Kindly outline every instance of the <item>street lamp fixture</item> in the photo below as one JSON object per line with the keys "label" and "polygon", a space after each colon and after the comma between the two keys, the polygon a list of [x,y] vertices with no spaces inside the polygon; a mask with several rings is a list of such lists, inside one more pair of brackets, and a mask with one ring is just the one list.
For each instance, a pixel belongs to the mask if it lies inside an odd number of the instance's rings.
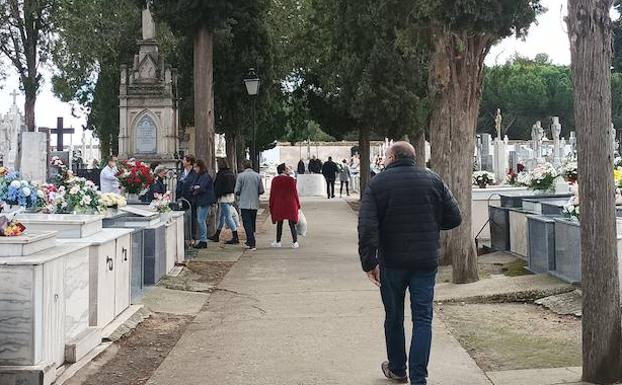
{"label": "street lamp fixture", "polygon": [[250,68],[247,76],[244,80],[244,84],[245,84],[247,92],[249,96],[255,96],[258,94],[260,83],[260,79],[258,78],[254,68]]}
{"label": "street lamp fixture", "polygon": [[254,68],[250,68],[246,77],[244,81],[248,95],[252,97],[252,119],[253,123],[252,130],[252,144],[251,159],[253,163],[253,166],[256,171],[259,171],[259,166],[256,142],[256,100],[260,85],[260,80],[258,77]]}

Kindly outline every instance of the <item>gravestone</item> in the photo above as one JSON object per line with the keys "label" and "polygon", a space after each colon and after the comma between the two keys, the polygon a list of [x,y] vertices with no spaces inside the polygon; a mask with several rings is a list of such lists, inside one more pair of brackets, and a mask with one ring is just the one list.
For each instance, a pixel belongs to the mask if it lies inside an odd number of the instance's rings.
{"label": "gravestone", "polygon": [[515,151],[510,151],[509,154],[509,166],[512,170],[512,171],[516,173],[518,169],[519,160],[518,153]]}
{"label": "gravestone", "polygon": [[21,132],[20,151],[21,156],[20,163],[20,170],[23,176],[32,180],[32,181],[41,183],[45,182],[47,178],[48,146],[48,134],[44,132]]}
{"label": "gravestone", "polygon": [[145,114],[141,118],[137,123],[135,130],[136,136],[136,154],[144,155],[145,154],[157,154],[157,127],[154,121],[149,115]]}
{"label": "gravestone", "polygon": [[491,146],[492,138],[490,134],[485,133],[481,135],[482,140],[481,155],[481,169],[485,171],[490,171],[491,173],[494,169],[493,158],[491,151]]}

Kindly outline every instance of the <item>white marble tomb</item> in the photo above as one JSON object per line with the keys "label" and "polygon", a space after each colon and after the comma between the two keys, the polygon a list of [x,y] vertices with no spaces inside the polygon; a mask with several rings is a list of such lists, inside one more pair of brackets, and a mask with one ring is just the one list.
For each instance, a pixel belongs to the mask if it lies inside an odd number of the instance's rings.
{"label": "white marble tomb", "polygon": [[102,230],[102,224],[103,216],[97,215],[81,215],[59,214],[34,214],[25,213],[19,214],[15,217],[29,229],[35,231],[44,231],[52,228],[58,232],[58,237],[75,239],[88,237],[94,235]]}

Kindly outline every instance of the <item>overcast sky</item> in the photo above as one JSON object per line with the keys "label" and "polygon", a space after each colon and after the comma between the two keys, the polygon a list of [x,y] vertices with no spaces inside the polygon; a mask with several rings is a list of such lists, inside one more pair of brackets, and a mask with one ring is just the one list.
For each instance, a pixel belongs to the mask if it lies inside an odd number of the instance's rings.
{"label": "overcast sky", "polygon": [[[501,42],[492,49],[486,61],[487,65],[501,64],[516,53],[523,56],[532,57],[539,53],[547,53],[555,64],[570,64],[569,44],[563,19],[566,14],[566,0],[543,0],[544,6],[549,10],[538,18],[538,22],[530,28],[528,36],[522,41],[512,37]],[[85,116],[71,117],[71,106],[61,102],[53,96],[48,75],[36,103],[36,122],[38,126],[55,127],[57,116],[65,117],[65,127],[73,126],[79,132],[85,121]],[[12,101],[10,94],[13,90],[18,89],[18,80],[16,75],[11,74],[0,90],[0,115],[8,111]],[[17,99],[18,104],[23,111],[24,97],[20,95]],[[74,135],[73,144],[79,143],[81,139],[81,134]],[[64,143],[70,143],[67,136]],[[49,70],[44,72],[49,75]]]}

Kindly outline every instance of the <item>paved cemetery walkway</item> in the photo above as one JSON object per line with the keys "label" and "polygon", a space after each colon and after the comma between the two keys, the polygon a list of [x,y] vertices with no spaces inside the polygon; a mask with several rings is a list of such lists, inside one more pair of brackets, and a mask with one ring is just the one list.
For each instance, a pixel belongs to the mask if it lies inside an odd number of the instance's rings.
{"label": "paved cemetery walkway", "polygon": [[[383,312],[378,290],[371,286],[359,265],[356,242],[356,215],[345,202],[336,200],[331,202],[315,200],[302,203],[310,225],[310,236],[302,241],[302,248],[297,250],[286,248],[277,251],[268,248],[273,235],[272,227],[260,240],[260,250],[245,255],[233,268],[210,299],[208,304],[189,327],[177,345],[150,380],[148,384],[167,385],[332,385],[387,384],[379,368],[385,356],[383,329]],[[438,321],[435,327],[430,384],[455,385],[480,385],[489,384],[481,371]]]}

